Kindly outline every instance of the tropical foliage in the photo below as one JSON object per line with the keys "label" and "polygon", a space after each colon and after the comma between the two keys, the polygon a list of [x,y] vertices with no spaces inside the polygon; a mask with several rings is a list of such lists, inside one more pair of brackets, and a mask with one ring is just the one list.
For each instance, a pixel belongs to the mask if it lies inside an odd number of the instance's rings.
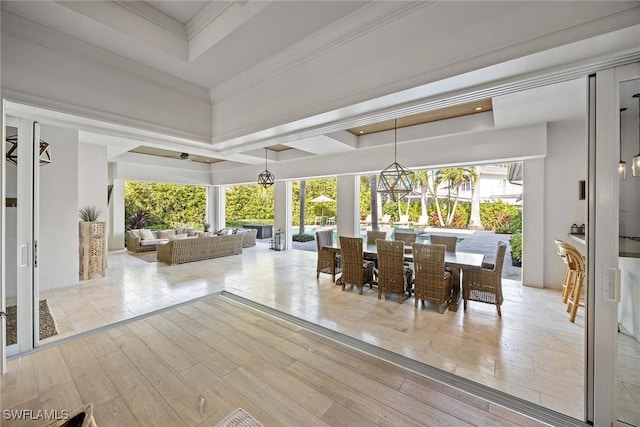
{"label": "tropical foliage", "polygon": [[257,184],[249,184],[247,185],[240,185],[226,188],[226,226],[240,226],[243,224],[259,222],[262,223],[273,223],[274,215],[274,198],[275,190],[273,185],[266,189]]}
{"label": "tropical foliage", "polygon": [[483,227],[488,230],[491,230],[497,233],[513,233],[521,230],[522,224],[522,216],[520,211],[514,205],[508,204],[500,200],[496,201],[480,203],[480,215]]}
{"label": "tropical foliage", "polygon": [[206,191],[204,186],[182,185],[174,184],[125,181],[125,217],[128,221],[140,211],[148,214],[146,227],[155,229],[172,228],[182,225],[191,225],[197,228],[205,221],[206,199]]}
{"label": "tropical foliage", "polygon": [[518,232],[514,234],[510,237],[511,254],[512,260],[517,261],[522,261],[522,233]]}
{"label": "tropical foliage", "polygon": [[79,217],[82,221],[87,222],[92,222],[97,221],[102,212],[103,211],[95,206],[88,206],[83,208],[79,209]]}

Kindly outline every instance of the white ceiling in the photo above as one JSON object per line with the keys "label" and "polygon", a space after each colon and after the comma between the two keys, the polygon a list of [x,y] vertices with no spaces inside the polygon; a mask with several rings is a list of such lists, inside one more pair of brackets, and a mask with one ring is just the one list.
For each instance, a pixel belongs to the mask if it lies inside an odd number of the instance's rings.
{"label": "white ceiling", "polygon": [[[265,65],[290,54],[307,54],[332,48],[332,43],[366,32],[374,23],[373,16],[388,19],[417,7],[427,7],[435,13],[448,7],[437,2],[383,1],[243,1],[50,1],[44,2],[2,1],[3,16],[8,13],[174,77],[214,93],[239,74],[263,69]],[[585,93],[583,80],[579,79],[505,95],[493,96],[493,128],[522,126],[534,123],[584,120]],[[264,152],[260,148],[270,144],[229,140],[217,145],[176,140],[130,131],[128,138],[123,131],[83,119],[78,121],[81,142],[108,145],[110,158],[117,159],[130,149],[142,144],[228,160],[229,165],[262,164]],[[341,130],[354,125],[346,124],[341,128],[332,127],[330,133],[277,141],[293,149],[272,155],[274,161],[351,152],[359,148],[358,138]],[[366,144],[389,144],[393,141],[385,136],[370,138]],[[39,112],[48,115],[53,122],[71,120],[51,113]],[[280,134],[294,133],[283,125]],[[295,62],[296,58],[287,57],[287,61]],[[491,37],[489,33],[477,37]]]}

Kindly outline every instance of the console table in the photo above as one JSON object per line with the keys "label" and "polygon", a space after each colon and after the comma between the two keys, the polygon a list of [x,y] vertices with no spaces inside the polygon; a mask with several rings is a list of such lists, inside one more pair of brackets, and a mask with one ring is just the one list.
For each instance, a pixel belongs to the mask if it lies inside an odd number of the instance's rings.
{"label": "console table", "polygon": [[257,239],[261,239],[272,238],[273,232],[272,234],[273,227],[272,225],[266,224],[246,224],[242,226],[244,227],[243,228],[253,229],[257,229],[257,233],[256,237]]}

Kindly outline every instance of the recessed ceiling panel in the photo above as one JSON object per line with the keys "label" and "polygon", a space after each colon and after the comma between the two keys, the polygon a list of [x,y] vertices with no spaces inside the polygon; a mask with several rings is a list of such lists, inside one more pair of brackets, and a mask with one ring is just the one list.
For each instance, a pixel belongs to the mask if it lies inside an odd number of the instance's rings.
{"label": "recessed ceiling panel", "polygon": [[[459,117],[467,115],[489,111],[493,109],[491,98],[478,101],[425,112],[403,117],[397,119],[397,127],[399,128]],[[394,119],[384,121],[354,128],[346,129],[354,135],[364,135],[394,129]]]}
{"label": "recessed ceiling panel", "polygon": [[224,160],[219,159],[185,153],[189,155],[184,157],[183,153],[169,150],[152,147],[140,146],[136,148],[129,151],[135,153],[155,156],[175,159],[182,160],[188,160],[196,162],[210,164],[223,161]]}

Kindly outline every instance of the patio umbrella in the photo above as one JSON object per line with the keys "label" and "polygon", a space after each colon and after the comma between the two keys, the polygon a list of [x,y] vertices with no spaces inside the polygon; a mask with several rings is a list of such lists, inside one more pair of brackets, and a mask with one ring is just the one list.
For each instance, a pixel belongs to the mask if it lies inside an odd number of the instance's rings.
{"label": "patio umbrella", "polygon": [[[316,203],[334,202],[334,200],[326,196],[322,195],[319,196],[311,200],[311,202]],[[323,205],[321,206],[322,212],[321,210],[321,215],[324,216],[323,211]]]}

